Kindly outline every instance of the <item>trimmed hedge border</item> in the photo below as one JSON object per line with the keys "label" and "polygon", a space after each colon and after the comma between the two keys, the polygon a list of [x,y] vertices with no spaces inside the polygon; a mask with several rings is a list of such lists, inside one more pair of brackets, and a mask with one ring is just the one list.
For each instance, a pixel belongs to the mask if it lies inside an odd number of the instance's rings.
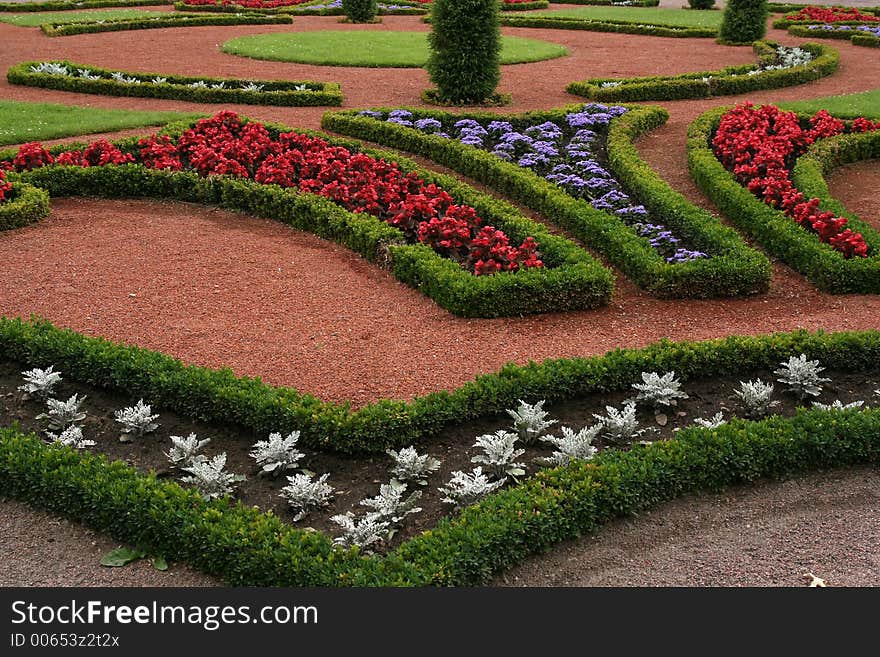
{"label": "trimmed hedge border", "polygon": [[[699,298],[749,294],[767,290],[771,266],[764,256],[746,246],[736,232],[722,225],[708,213],[694,206],[670,187],[642,160],[632,142],[640,135],[664,123],[669,115],[663,108],[634,106],[626,114],[612,121],[608,141],[609,164],[616,176],[635,197],[676,232],[713,257],[673,265],[666,262],[650,245],[617,217],[594,209],[586,201],[573,198],[560,188],[531,172],[478,149],[402,126],[359,116],[356,110],[327,112],[322,119],[322,128],[421,155],[485,184],[540,213],[599,251],[639,285],[658,297]],[[456,113],[455,118],[507,120],[516,125],[525,121],[561,121],[566,113],[582,106],[578,105],[557,110],[532,112],[522,115],[501,115],[481,113]],[[432,117],[441,121],[451,115],[444,111],[408,108],[418,118]]]}
{"label": "trimmed hedge border", "polygon": [[44,445],[35,435],[23,436],[14,429],[0,429],[0,493],[82,522],[125,543],[145,545],[172,561],[183,561],[237,586],[372,586],[479,585],[518,562],[561,541],[594,532],[611,519],[636,514],[675,497],[821,469],[880,462],[880,410],[859,411],[805,411],[790,419],[776,417],[759,422],[735,420],[715,429],[687,428],[671,439],[624,452],[607,450],[588,463],[579,463],[540,472],[512,488],[501,491],[410,540],[388,555],[360,557],[357,550],[335,549],[327,535],[292,528],[274,516],[229,500],[204,501],[195,491],[139,473],[121,461],[110,463],[102,456],[76,453],[72,448]]}
{"label": "trimmed hedge border", "polygon": [[[731,107],[722,107],[702,114],[688,128],[688,159],[691,175],[703,192],[713,201],[720,211],[741,229],[753,237],[768,251],[805,276],[819,288],[833,294],[856,293],[880,293],[880,234],[869,225],[855,219],[850,219],[850,227],[864,236],[872,255],[868,257],[847,259],[829,245],[821,243],[815,235],[805,230],[780,211],[764,203],[736,181],[735,177],[719,162],[711,148],[710,140],[718,126],[722,116]],[[804,114],[799,114],[802,120],[809,117]]]}
{"label": "trimmed hedge border", "polygon": [[500,3],[500,11],[525,11],[543,9],[547,9],[549,6],[549,0],[535,0],[530,2],[512,3],[506,3],[502,0]]}
{"label": "trimmed hedge border", "polygon": [[74,23],[47,23],[39,26],[43,33],[51,37],[67,36],[78,34],[177,27],[212,26],[247,25],[291,24],[294,20],[288,15],[267,15],[263,14],[223,15],[176,14],[169,12],[168,18],[154,19],[126,19],[101,23],[90,22]]}
{"label": "trimmed hedge border", "polygon": [[[772,27],[775,29],[781,29],[785,30],[791,27],[802,27],[810,25],[820,25],[825,23],[823,21],[815,20],[796,21],[783,18],[773,22]],[[876,26],[879,24],[874,22],[866,23],[862,21],[837,21],[831,24],[838,26],[845,25],[853,26],[866,25]],[[858,9],[861,10],[860,6]]]}
{"label": "trimmed hedge border", "polygon": [[[614,4],[618,0],[549,0],[554,4],[594,5],[597,6],[609,6]],[[660,0],[633,0],[633,4],[626,6],[637,7],[658,7]]]}
{"label": "trimmed hedge border", "polygon": [[[843,6],[834,4],[826,5],[816,3],[808,4],[774,3],[776,2],[768,2],[771,13],[782,13],[786,14],[799,12],[802,9],[809,7],[824,7]],[[880,15],[880,7],[855,7],[863,13],[870,13]],[[852,9],[853,7],[845,7],[843,8]]]}
{"label": "trimmed hedge border", "polygon": [[[717,29],[707,28],[664,26],[651,26],[635,21],[593,20],[578,18],[569,18],[546,16],[524,16],[504,14],[500,17],[500,25],[510,27],[526,27],[550,29],[563,29],[648,35],[666,37],[694,38],[707,37],[717,37],[718,33]],[[426,17],[425,22],[429,22]]]}
{"label": "trimmed hedge border", "polygon": [[[657,76],[622,78],[596,78],[570,83],[565,89],[569,93],[604,102],[628,102],[652,100],[671,100],[701,98],[724,95],[736,95],[753,91],[799,85],[830,75],[838,68],[839,54],[835,49],[821,44],[808,43],[799,46],[814,55],[814,59],[805,65],[779,70],[770,70],[754,75],[746,74],[757,67],[752,65],[732,66],[716,71],[690,73],[671,76]],[[759,40],[752,45],[761,65],[774,61],[777,43]],[[603,83],[620,83],[613,87],[602,87]]]}
{"label": "trimmed hedge border", "polygon": [[788,28],[788,33],[793,36],[804,37],[813,37],[821,39],[849,40],[852,45],[868,47],[880,47],[880,37],[853,30],[842,31],[838,30],[832,30],[810,29],[807,27],[799,25],[795,25]]}
{"label": "trimmed hedge border", "polygon": [[[132,73],[127,71],[113,71],[67,61],[56,61],[72,70],[87,68],[92,72],[107,77],[100,80],[88,80],[76,77],[33,72],[30,67],[41,62],[26,62],[9,67],[6,78],[10,84],[47,88],[65,91],[117,96],[158,98],[208,103],[225,103],[290,106],[341,106],[343,99],[339,84],[308,81],[252,80],[164,75],[153,73]],[[264,85],[268,90],[257,92],[233,88],[216,89],[208,88],[193,88],[187,85],[200,80],[214,84],[222,83],[237,84],[252,82]],[[144,80],[141,84],[127,84],[108,78],[112,72],[118,72]],[[167,78],[166,83],[155,84],[149,80],[160,75]],[[295,85],[304,85],[311,87],[304,91],[294,89]]]}
{"label": "trimmed hedge border", "polygon": [[[346,246],[368,260],[389,269],[397,279],[417,289],[453,314],[468,317],[497,317],[592,308],[608,303],[613,288],[613,274],[589,253],[566,238],[550,234],[546,227],[525,217],[509,204],[477,191],[453,177],[425,170],[394,153],[364,148],[362,144],[310,131],[297,131],[323,138],[331,143],[397,163],[404,172],[415,172],[427,183],[435,183],[451,194],[456,201],[472,206],[486,222],[506,232],[514,243],[531,236],[537,239],[546,267],[489,276],[476,276],[422,244],[407,244],[401,232],[378,218],[362,213],[351,213],[324,197],[228,176],[200,177],[192,172],[169,172],[150,169],[134,164],[83,168],[51,166],[10,175],[45,189],[53,196],[153,197],[212,204],[270,218]],[[116,142],[123,151],[136,152],[137,137]],[[162,132],[179,136],[186,125],[174,124]],[[49,149],[54,153],[81,147],[77,144],[65,144]],[[0,159],[9,159],[15,151],[0,152]],[[277,134],[287,128],[266,125]]]}
{"label": "trimmed hedge border", "polygon": [[[184,12],[231,13],[239,13],[243,12],[265,14],[286,14],[295,16],[306,15],[329,15],[344,16],[345,12],[341,8],[325,9],[315,9],[309,5],[320,4],[320,0],[314,0],[310,3],[273,8],[246,8],[241,5],[189,5],[184,2],[174,2],[175,11]],[[425,15],[430,10],[413,5],[413,6],[391,11],[379,9],[377,15]]]}
{"label": "trimmed hedge border", "polygon": [[11,193],[7,199],[0,204],[0,231],[14,229],[34,223],[46,217],[50,213],[49,195],[43,190],[27,184],[13,182]]}
{"label": "trimmed hedge border", "polygon": [[99,8],[154,6],[173,4],[170,0],[51,0],[43,2],[0,2],[0,12],[19,13],[54,11],[68,11]]}
{"label": "trimmed hedge border", "polygon": [[876,37],[868,35],[855,34],[851,39],[852,45],[865,47],[880,48],[880,37]]}

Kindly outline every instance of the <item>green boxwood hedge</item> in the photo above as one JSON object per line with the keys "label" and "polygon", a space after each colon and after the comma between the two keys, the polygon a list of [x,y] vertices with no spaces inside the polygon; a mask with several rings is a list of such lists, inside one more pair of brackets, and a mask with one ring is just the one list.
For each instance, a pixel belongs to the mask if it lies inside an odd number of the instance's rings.
{"label": "green boxwood hedge", "polygon": [[[753,91],[799,85],[830,75],[838,68],[839,53],[833,48],[819,44],[808,43],[800,46],[814,55],[814,59],[805,65],[779,70],[769,70],[753,75],[747,74],[756,68],[752,65],[732,66],[714,71],[689,73],[678,75],[623,78],[596,78],[570,83],[566,88],[567,92],[603,102],[629,102],[651,100],[671,100],[701,98],[725,95],[737,95]],[[761,65],[772,62],[775,57],[777,44],[760,40],[754,43],[753,47]],[[608,83],[616,83],[616,86],[604,87]]]}
{"label": "green boxwood hedge", "polygon": [[549,0],[535,0],[530,2],[506,3],[502,1],[500,4],[500,11],[523,11],[545,9],[549,7]]}
{"label": "green boxwood hedge", "polygon": [[229,500],[205,501],[195,492],[138,472],[126,464],[64,447],[44,445],[35,435],[24,436],[14,428],[0,429],[0,495],[13,497],[82,522],[127,544],[145,545],[172,561],[183,561],[223,579],[230,586],[372,586],[477,585],[524,559],[561,541],[594,532],[611,519],[640,513],[675,497],[814,470],[880,462],[880,410],[861,411],[805,411],[790,419],[775,417],[757,423],[734,420],[715,429],[687,428],[674,439],[623,452],[607,450],[592,461],[542,471],[512,488],[501,491],[405,543],[386,556],[360,556],[356,550],[335,549],[327,535],[292,528],[274,516]]}
{"label": "green boxwood hedge", "polygon": [[[497,317],[592,308],[608,303],[613,285],[613,274],[588,253],[566,238],[551,234],[544,226],[525,217],[509,204],[480,193],[455,178],[422,169],[392,152],[364,149],[362,144],[311,132],[334,143],[400,164],[401,170],[414,172],[429,184],[433,182],[450,193],[457,202],[472,206],[486,222],[506,232],[514,243],[531,236],[537,240],[546,267],[478,277],[438,254],[426,245],[405,243],[402,232],[370,214],[352,213],[318,195],[228,176],[201,178],[193,172],[172,172],[149,169],[135,164],[86,168],[50,166],[19,174],[8,174],[47,190],[52,196],[89,195],[112,197],[153,197],[212,204],[271,218],[344,245],[370,261],[390,269],[397,279],[423,292],[442,307],[461,317]],[[137,137],[116,142],[125,151],[136,152]],[[66,144],[50,148],[53,153],[78,148],[79,144]],[[186,126],[177,123],[164,131],[178,135]],[[0,152],[0,159],[11,159],[15,151]],[[276,133],[287,128],[268,125]]]}
{"label": "green boxwood hedge", "polygon": [[[779,3],[771,1],[768,3],[771,13],[784,13],[786,14],[799,12],[802,9],[809,7],[819,7],[842,6],[833,4],[827,5],[816,3],[801,4],[791,3]],[[880,15],[880,7],[857,7],[863,13],[870,13]]]}
{"label": "green boxwood hedge", "polygon": [[30,185],[13,182],[11,191],[4,202],[0,203],[0,231],[8,230],[34,223],[47,216],[50,212],[49,195],[43,190]]}
{"label": "green boxwood hedge", "polygon": [[[555,4],[591,5],[602,6],[610,6],[619,0],[563,0],[551,0]],[[659,6],[660,0],[631,0],[632,4],[629,6],[642,7],[654,7]]]}
{"label": "green boxwood hedge", "polygon": [[810,29],[806,26],[802,25],[794,25],[788,28],[788,33],[793,36],[806,37],[812,37],[824,39],[848,40],[854,45],[868,47],[880,47],[880,37],[854,30],[832,30]]}
{"label": "green boxwood hedge", "polygon": [[237,15],[221,15],[179,14],[169,12],[167,17],[144,19],[131,19],[109,20],[102,23],[91,22],[47,23],[39,26],[43,33],[52,37],[101,32],[166,28],[173,27],[247,25],[289,24],[294,21],[289,15],[271,15],[252,13]]}
{"label": "green boxwood hedge", "polygon": [[[71,70],[86,69],[103,78],[98,80],[88,80],[80,77],[33,72],[30,67],[41,62],[26,62],[10,67],[7,72],[8,83],[74,92],[119,96],[159,98],[207,103],[224,103],[289,106],[340,106],[343,99],[339,84],[309,81],[245,80],[229,78],[198,77],[151,73],[136,73],[103,69],[69,61],[55,61]],[[264,85],[263,91],[249,91],[239,88],[194,88],[188,85],[198,81],[204,81],[211,84],[241,85],[244,81]],[[116,72],[142,80],[142,84],[132,84],[116,81],[109,76]],[[164,77],[167,81],[160,83],[151,82],[155,77]],[[306,90],[299,90],[295,87],[306,85]]]}
{"label": "green boxwood hedge", "polygon": [[867,47],[880,48],[880,37],[877,37],[865,34],[857,34],[852,36],[851,41],[852,45]]}
{"label": "green boxwood hedge", "polygon": [[[773,22],[773,28],[786,30],[791,27],[805,27],[811,25],[819,25],[826,24],[822,21],[814,20],[807,20],[803,21],[793,20],[786,16]],[[838,26],[846,25],[853,26],[863,25],[867,23],[860,21],[835,21],[833,25]],[[861,11],[863,8],[857,8]]]}
{"label": "green boxwood hedge", "polygon": [[685,38],[696,37],[716,37],[718,32],[713,28],[662,26],[651,25],[634,21],[602,20],[595,20],[576,18],[555,17],[550,15],[525,15],[501,14],[500,25],[508,27],[527,27],[549,29],[584,30],[589,31],[621,33]]}
{"label": "green boxwood hedge", "polygon": [[731,108],[727,107],[709,111],[697,118],[689,127],[688,140],[688,158],[691,174],[700,188],[733,223],[752,236],[771,253],[804,275],[821,289],[835,294],[852,293],[880,293],[880,233],[864,222],[852,219],[850,225],[855,232],[861,232],[869,247],[869,257],[847,259],[827,244],[821,243],[816,235],[805,230],[780,211],[764,203],[736,181],[735,177],[725,169],[713,153],[710,141],[720,122],[721,116]]}
{"label": "green boxwood hedge", "polygon": [[32,12],[80,10],[98,8],[134,7],[145,6],[157,6],[171,4],[170,0],[47,0],[49,1],[7,2],[0,2],[0,12],[21,13]]}
{"label": "green boxwood hedge", "polygon": [[[294,15],[325,15],[344,16],[345,12],[341,7],[327,8],[321,8],[311,5],[324,5],[330,0],[314,0],[307,4],[285,6],[273,8],[269,7],[257,9],[253,8],[246,8],[241,5],[230,4],[204,5],[189,5],[184,2],[174,2],[175,11],[188,12],[231,13],[287,14]],[[429,10],[423,7],[415,6],[404,6],[390,11],[381,9],[377,10],[379,15],[422,15],[427,14]],[[402,3],[394,2],[397,6]]]}
{"label": "green boxwood hedge", "polygon": [[[666,262],[645,238],[640,237],[617,217],[594,209],[585,201],[574,198],[558,187],[532,172],[500,159],[490,153],[447,139],[426,134],[414,129],[361,116],[354,110],[328,112],[321,120],[325,129],[419,154],[483,183],[540,213],[599,251],[643,288],[660,297],[706,297],[751,294],[765,290],[769,284],[770,266],[766,258],[748,247],[734,231],[723,226],[708,213],[695,207],[660,179],[641,158],[632,143],[638,136],[665,122],[669,114],[661,108],[633,106],[626,114],[612,121],[608,143],[609,163],[616,176],[635,197],[675,232],[712,257],[673,265]],[[580,105],[556,110],[532,112],[522,115],[502,115],[479,113],[454,114],[455,118],[502,119],[521,126],[524,122],[559,121]],[[453,116],[444,111],[409,108],[417,118],[431,117],[443,121]]]}

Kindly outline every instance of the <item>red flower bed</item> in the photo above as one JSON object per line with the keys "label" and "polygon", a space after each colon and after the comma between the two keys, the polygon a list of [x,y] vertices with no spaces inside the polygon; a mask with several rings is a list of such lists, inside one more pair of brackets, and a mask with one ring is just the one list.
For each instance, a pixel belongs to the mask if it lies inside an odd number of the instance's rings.
{"label": "red flower bed", "polygon": [[251,9],[270,9],[303,4],[312,0],[184,0],[185,5],[200,6],[219,5],[226,6],[233,5],[240,6]]}
{"label": "red flower bed", "polygon": [[520,246],[513,246],[503,232],[485,224],[472,207],[454,204],[452,197],[434,184],[427,184],[414,173],[404,174],[396,164],[328,144],[325,140],[293,132],[280,134],[274,140],[262,124],[253,122],[242,125],[236,113],[224,111],[209,119],[202,119],[175,142],[167,136],[153,136],[139,140],[137,154],[125,153],[104,140],[93,143],[84,150],[64,152],[54,157],[38,143],[23,144],[10,166],[19,172],[55,163],[85,167],[136,162],[150,168],[173,170],[193,170],[204,176],[225,174],[250,179],[260,183],[292,187],[326,197],[352,212],[371,214],[400,229],[410,241],[423,243],[477,275],[542,266],[536,241],[529,236]]}
{"label": "red flower bed", "polygon": [[808,21],[818,23],[853,22],[880,22],[880,16],[863,13],[856,8],[834,7],[824,7],[810,6],[802,9],[795,14],[788,15],[784,18],[789,21]]}
{"label": "red flower bed", "polygon": [[5,175],[4,171],[0,168],[0,204],[8,200],[8,195],[12,187],[11,183],[7,182],[5,179]]}
{"label": "red flower bed", "polygon": [[[728,170],[732,171],[740,182],[766,203],[781,210],[804,228],[817,234],[818,238],[843,254],[846,258],[867,256],[867,246],[861,234],[846,228],[847,219],[818,209],[819,199],[807,199],[795,188],[790,179],[790,170],[796,158],[805,152],[808,146],[817,140],[844,132],[845,124],[822,110],[810,119],[808,130],[802,127],[795,113],[781,111],[775,106],[767,105],[757,108],[746,102],[723,115],[712,144],[715,154]],[[863,132],[880,129],[880,123],[860,118],[852,122],[852,132]]]}

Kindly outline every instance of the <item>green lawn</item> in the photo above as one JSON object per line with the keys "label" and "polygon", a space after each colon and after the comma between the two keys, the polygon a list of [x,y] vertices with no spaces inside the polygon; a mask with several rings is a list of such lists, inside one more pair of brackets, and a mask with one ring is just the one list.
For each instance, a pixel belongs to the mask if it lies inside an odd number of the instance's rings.
{"label": "green lawn", "polygon": [[627,21],[654,25],[715,28],[720,27],[723,11],[698,11],[678,9],[670,9],[635,7],[589,6],[557,10],[546,10],[529,12],[529,16],[545,16],[588,19],[593,20],[604,20]]}
{"label": "green lawn", "polygon": [[25,13],[19,14],[8,14],[0,13],[0,22],[10,23],[18,26],[35,27],[45,23],[95,22],[101,20],[148,18],[160,15],[168,15],[170,12],[148,11],[133,9],[112,9],[110,10],[97,10]]}
{"label": "green lawn", "polygon": [[843,118],[856,118],[863,115],[867,118],[880,119],[880,88],[870,91],[844,95],[802,100],[784,103],[780,105],[784,109],[801,112],[815,113],[821,109],[826,109],[833,115]]}
{"label": "green lawn", "polygon": [[163,125],[168,122],[189,119],[204,115],[187,114],[167,111],[157,112],[101,109],[97,108],[41,103],[34,103],[0,100],[0,145],[7,145],[101,132],[109,132],[131,128]]}
{"label": "green lawn", "polygon": [[[315,32],[259,34],[237,38],[224,43],[221,49],[226,53],[258,59],[335,66],[386,67],[423,67],[428,58],[427,33],[417,32],[370,31],[315,31]],[[515,37],[502,37],[501,64],[508,64],[539,61],[568,55],[564,46],[544,41]]]}

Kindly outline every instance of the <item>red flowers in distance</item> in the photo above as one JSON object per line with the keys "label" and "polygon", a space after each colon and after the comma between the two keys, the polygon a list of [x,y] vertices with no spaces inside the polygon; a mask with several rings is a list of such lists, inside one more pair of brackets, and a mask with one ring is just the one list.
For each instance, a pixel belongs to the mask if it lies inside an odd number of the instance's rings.
{"label": "red flowers in distance", "polygon": [[[860,233],[855,233],[847,227],[847,219],[818,209],[819,199],[808,199],[796,189],[790,179],[790,170],[798,156],[804,153],[809,145],[820,139],[843,133],[846,125],[823,109],[810,119],[808,128],[801,127],[796,113],[780,111],[776,106],[766,105],[756,109],[750,102],[737,106],[723,116],[712,142],[715,154],[726,168],[734,173],[739,182],[767,204],[780,209],[804,228],[815,233],[822,242],[830,245],[846,258],[867,256],[868,247]],[[851,132],[863,132],[880,129],[880,124],[860,117],[852,123]]]}
{"label": "red flowers in distance", "polygon": [[68,151],[54,157],[38,143],[24,144],[11,164],[16,171],[24,171],[51,164],[88,167],[135,162],[149,168],[174,171],[193,170],[202,176],[227,175],[250,179],[260,183],[295,188],[323,196],[352,212],[370,214],[401,230],[409,241],[424,243],[478,276],[543,266],[536,241],[529,236],[518,246],[511,245],[505,232],[484,224],[474,208],[456,204],[448,193],[433,184],[427,184],[415,174],[402,172],[396,164],[328,144],[325,140],[293,132],[280,134],[274,139],[262,124],[254,122],[243,124],[236,113],[224,111],[211,118],[200,120],[175,141],[166,135],[154,135],[139,141],[137,153],[125,153],[105,140],[95,142],[82,151]]}
{"label": "red flowers in distance", "polygon": [[836,7],[826,7],[810,6],[802,9],[795,14],[788,15],[784,18],[789,21],[797,21],[819,23],[852,22],[880,22],[880,16],[863,13],[856,8]]}

